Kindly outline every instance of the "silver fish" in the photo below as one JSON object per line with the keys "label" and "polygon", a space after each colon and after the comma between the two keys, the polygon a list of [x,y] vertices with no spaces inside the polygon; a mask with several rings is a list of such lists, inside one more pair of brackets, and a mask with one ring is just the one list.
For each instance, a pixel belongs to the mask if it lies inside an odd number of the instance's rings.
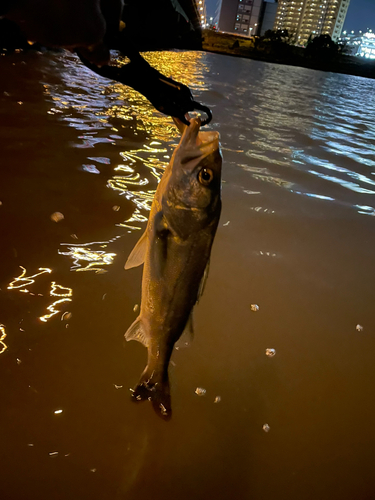
{"label": "silver fish", "polygon": [[125,334],[126,340],[137,340],[148,348],[148,363],[133,393],[134,401],[150,400],[155,410],[163,419],[171,418],[171,404],[168,367],[174,345],[185,330],[192,331],[192,309],[202,293],[205,279],[207,275],[210,252],[218,224],[221,210],[221,169],[222,159],[219,147],[219,132],[200,131],[200,119],[191,119],[189,127],[175,121],[182,133],[180,143],[176,148],[159,184],[153,201],[147,227],[143,235],[132,251],[125,265],[125,270],[143,264],[142,295],[140,314]]}

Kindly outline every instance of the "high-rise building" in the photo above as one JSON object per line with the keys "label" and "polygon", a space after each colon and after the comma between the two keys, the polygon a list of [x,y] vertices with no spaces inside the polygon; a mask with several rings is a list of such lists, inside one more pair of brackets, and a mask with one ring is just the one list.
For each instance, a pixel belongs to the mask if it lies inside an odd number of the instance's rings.
{"label": "high-rise building", "polygon": [[299,45],[305,45],[310,37],[326,34],[331,36],[332,40],[336,41],[340,37],[350,0],[279,0],[277,12],[274,27],[275,30],[288,30],[289,34],[294,35],[295,43]]}
{"label": "high-rise building", "polygon": [[206,15],[206,9],[205,0],[195,0],[195,1],[199,15],[200,23],[202,28],[206,26],[207,22]]}
{"label": "high-rise building", "polygon": [[364,33],[361,31],[355,34],[353,30],[351,33],[343,32],[343,36],[338,42],[345,47],[346,53],[368,59],[375,59],[375,35],[370,28],[370,30]]}
{"label": "high-rise building", "polygon": [[258,34],[261,9],[264,0],[221,0],[221,1],[218,11],[217,22],[218,30],[233,33],[238,33],[250,36]]}
{"label": "high-rise building", "polygon": [[277,9],[278,3],[274,0],[264,0],[263,5],[261,10],[260,23],[260,28],[257,34],[260,36],[264,36],[265,32],[273,29],[274,24],[276,16]]}

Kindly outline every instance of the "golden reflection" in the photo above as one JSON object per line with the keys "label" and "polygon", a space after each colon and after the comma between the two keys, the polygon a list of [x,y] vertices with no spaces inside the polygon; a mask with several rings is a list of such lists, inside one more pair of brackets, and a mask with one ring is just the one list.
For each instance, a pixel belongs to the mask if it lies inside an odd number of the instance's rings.
{"label": "golden reflection", "polygon": [[127,192],[125,196],[128,200],[130,200],[136,205],[138,209],[143,209],[147,211],[151,210],[152,201],[153,201],[156,190],[146,192],[142,191]]}
{"label": "golden reflection", "polygon": [[72,299],[66,298],[65,299],[61,299],[57,301],[56,301],[46,308],[49,312],[50,310],[50,314],[45,315],[39,318],[42,322],[45,322],[53,316],[61,312],[60,310],[56,310],[55,307],[57,305],[66,302],[71,302]]}
{"label": "golden reflection", "polygon": [[34,283],[36,277],[41,275],[45,273],[51,273],[52,271],[51,269],[47,268],[39,268],[40,272],[28,277],[24,275],[27,273],[25,268],[21,266],[19,266],[22,270],[22,272],[20,276],[16,278],[9,284],[7,288],[10,289],[23,289],[18,291],[26,293],[30,292],[27,288],[23,288],[30,285]]}
{"label": "golden reflection", "polygon": [[[158,139],[166,142],[172,140],[177,134],[176,129],[171,119],[161,114],[156,112],[152,106],[146,98],[134,90],[121,84],[114,84],[112,90],[127,102],[128,106],[117,104],[107,110],[107,114],[110,116],[109,121],[111,124],[111,118],[123,120],[122,126],[133,130],[133,135],[141,137],[146,134],[155,134]],[[139,118],[137,120],[131,117],[132,112],[136,114]],[[116,127],[119,131],[119,127],[116,123]]]}
{"label": "golden reflection", "polygon": [[5,339],[7,335],[5,331],[5,326],[2,324],[0,324],[0,354],[1,354],[7,349],[7,345],[4,343],[4,339]]}
{"label": "golden reflection", "polygon": [[50,295],[52,296],[65,297],[71,297],[72,295],[72,289],[68,287],[64,287],[52,281],[51,286],[51,290]]}
{"label": "golden reflection", "polygon": [[[161,178],[165,168],[165,164],[166,160],[161,161],[157,156],[163,154],[164,157],[169,158],[169,155],[164,154],[168,152],[166,148],[157,148],[144,145],[138,150],[132,150],[120,153],[124,160],[128,164],[119,164],[114,170],[120,173],[124,173],[124,175],[116,175],[109,179],[107,185],[112,189],[119,192],[136,205],[136,211],[124,224],[118,224],[118,226],[127,228],[131,230],[136,230],[141,228],[136,226],[127,224],[127,222],[146,222],[148,218],[140,214],[140,210],[150,211],[152,202],[155,193],[155,189],[144,191],[137,190],[137,187],[142,187],[148,185],[151,179],[149,180],[136,171],[136,168],[146,167],[158,183]],[[158,141],[152,141],[153,147],[160,143],[154,144]]]}
{"label": "golden reflection", "polygon": [[127,223],[136,222],[147,222],[148,218],[141,214],[138,208],[137,207],[132,215],[132,216],[123,223],[115,224],[120,227],[125,227],[129,229],[140,230],[141,228],[137,226],[130,225]]}
{"label": "golden reflection", "polygon": [[202,52],[192,51],[187,52],[169,51],[165,51],[161,52],[146,52],[142,54],[149,64],[166,76],[171,77],[177,81],[186,85],[194,91],[202,89],[207,90],[207,85],[205,75],[209,70],[202,60],[204,54]]}
{"label": "golden reflection", "polygon": [[132,176],[115,176],[107,182],[110,187],[115,190],[118,190],[125,193],[128,189],[128,185],[134,185],[143,186],[148,184],[150,182],[146,179],[140,179],[140,174],[137,173]]}
{"label": "golden reflection", "polygon": [[[83,134],[78,137],[84,141],[77,147],[92,147],[97,143],[106,141],[121,147],[119,165],[115,166],[113,175],[108,181],[108,187],[130,200],[135,206],[136,211],[131,218],[119,225],[130,230],[140,229],[134,222],[146,222],[145,212],[150,210],[156,188],[170,159],[173,147],[178,142],[179,134],[171,118],[157,111],[145,97],[133,89],[120,83],[103,83],[91,72],[81,67],[77,70],[77,60],[72,56],[65,55],[66,73],[62,74],[67,90],[60,94],[56,88],[45,86],[45,92],[51,95],[53,102],[51,113],[62,111],[61,117]],[[142,54],[149,63],[163,74],[188,86],[199,102],[199,92],[208,89],[206,75],[210,71],[204,61],[205,53],[197,52],[162,51],[164,52],[147,52]],[[76,248],[71,245],[66,255],[71,256],[75,263],[75,270],[88,270],[103,271],[101,267],[110,263],[110,254],[99,254],[83,244]],[[118,65],[126,64],[129,60],[120,56],[117,60]],[[99,87],[101,92],[91,91]],[[69,114],[65,113],[69,107]]]}
{"label": "golden reflection", "polygon": [[63,244],[61,245],[69,245],[66,253],[59,250],[59,254],[71,257],[74,265],[71,268],[71,270],[78,271],[94,271],[98,273],[106,271],[100,266],[107,266],[113,263],[114,258],[117,254],[113,253],[107,253],[103,250],[96,250],[89,248],[95,245],[99,245],[99,248],[107,248],[107,242],[92,242],[90,243],[77,245]]}
{"label": "golden reflection", "polygon": [[[116,175],[108,180],[108,187],[120,193],[135,204],[136,209],[132,216],[125,222],[117,225],[132,230],[140,230],[139,226],[131,222],[144,222],[148,219],[140,211],[150,211],[156,188],[153,178],[159,183],[171,155],[172,145],[176,143],[179,134],[170,117],[165,116],[155,110],[146,98],[131,88],[118,83],[107,87],[107,92],[118,96],[112,107],[107,110],[108,120],[117,132],[123,129],[127,136],[132,136],[135,141],[128,141],[129,149],[120,153],[124,163],[115,168]],[[143,54],[146,60],[160,72],[188,86],[192,91],[205,89],[205,73],[209,70],[202,61],[203,55],[198,52],[148,52]],[[125,64],[129,61],[121,56],[118,60],[119,65]],[[139,189],[149,184],[151,189],[144,191]]]}
{"label": "golden reflection", "polygon": [[[117,93],[119,96],[127,105],[116,104],[106,112],[111,116],[109,117],[120,118],[127,122],[133,122],[137,129],[136,136],[142,131],[153,135],[153,140],[169,141],[174,139],[177,135],[176,129],[171,119],[155,111],[153,107],[145,97],[129,87],[117,83],[109,86],[109,91]],[[193,91],[208,89],[205,81],[205,75],[209,70],[202,60],[203,54],[199,52],[170,52],[165,51],[161,52],[147,52],[142,54],[147,61],[155,68],[167,77],[171,77],[175,80],[186,85]],[[118,65],[127,64],[128,60],[120,56],[117,60]]]}
{"label": "golden reflection", "polygon": [[[153,176],[154,176],[159,182],[165,167],[166,159],[169,159],[170,156],[164,154],[162,161],[157,157],[169,151],[165,148],[153,148],[146,145],[142,145],[144,146],[138,149],[122,152],[120,153],[124,160],[130,164],[134,164],[139,160],[145,167],[149,168]],[[114,169],[117,170],[121,170],[129,172],[128,168],[125,170],[126,166],[120,165]],[[151,144],[155,144],[154,140]]]}
{"label": "golden reflection", "polygon": [[55,309],[55,306],[66,302],[70,302],[73,300],[69,297],[72,297],[73,293],[72,289],[68,287],[64,287],[60,285],[55,282],[51,282],[51,288],[50,295],[57,297],[64,297],[56,301],[46,308],[50,313],[43,316],[39,318],[42,322],[45,322],[53,316],[62,311]]}

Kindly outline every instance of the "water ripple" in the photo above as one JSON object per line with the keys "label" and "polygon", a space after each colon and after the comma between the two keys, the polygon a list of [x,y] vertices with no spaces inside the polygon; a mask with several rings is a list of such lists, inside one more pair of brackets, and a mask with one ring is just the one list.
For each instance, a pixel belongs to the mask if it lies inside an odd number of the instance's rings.
{"label": "water ripple", "polygon": [[[231,165],[236,165],[250,173],[252,177],[288,189],[292,195],[308,195],[311,199],[332,201],[350,206],[359,213],[373,213],[367,210],[359,210],[360,206],[373,206],[366,198],[374,194],[375,156],[375,123],[373,119],[375,112],[375,81],[352,76],[326,73],[311,70],[243,60],[234,62],[228,60],[224,68],[219,56],[215,56],[210,66],[220,65],[222,82],[216,80],[213,85],[216,90],[220,89],[229,99],[224,108],[215,109],[218,128],[221,133],[223,145],[233,149],[239,146],[245,150],[246,163],[243,154],[230,154]],[[267,194],[267,184],[263,182],[263,187],[258,184],[253,188]],[[251,166],[266,169],[264,174],[254,174]]]}
{"label": "water ripple", "polygon": [[[214,120],[209,127],[220,130],[223,148],[227,155],[227,168],[241,167],[257,185],[246,185],[243,190],[267,193],[271,186],[281,187],[292,196],[308,195],[312,200],[327,200],[351,206],[359,213],[370,213],[358,207],[372,206],[371,201],[363,198],[375,194],[375,155],[375,126],[373,120],[375,109],[375,81],[362,78],[315,71],[195,52],[146,52],[145,57],[157,69],[189,86],[197,99],[210,106],[214,113]],[[170,119],[155,111],[147,99],[128,87],[102,79],[81,66],[76,57],[66,55],[60,59],[64,67],[62,74],[63,84],[45,84],[45,91],[51,98],[50,112],[79,132],[74,147],[91,150],[81,169],[88,173],[106,173],[108,177],[107,186],[134,204],[134,210],[130,218],[117,225],[132,230],[141,229],[147,217],[154,193],[178,139],[178,134]],[[114,146],[114,153],[104,157],[93,154],[93,150],[101,145],[109,151]],[[126,63],[125,59],[118,57],[118,64]]]}

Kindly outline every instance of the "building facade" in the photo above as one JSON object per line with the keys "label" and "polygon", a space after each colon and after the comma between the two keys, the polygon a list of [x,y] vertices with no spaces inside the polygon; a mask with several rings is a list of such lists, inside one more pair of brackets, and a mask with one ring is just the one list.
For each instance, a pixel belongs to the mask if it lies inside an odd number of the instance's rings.
{"label": "building facade", "polygon": [[206,27],[207,21],[206,13],[206,9],[205,0],[195,0],[195,1],[199,15],[200,23],[202,28]]}
{"label": "building facade", "polygon": [[361,31],[355,35],[353,31],[351,34],[343,33],[344,36],[338,42],[346,47],[346,52],[351,55],[354,55],[368,59],[375,59],[375,34],[370,30],[364,33]]}
{"label": "building facade", "polygon": [[337,41],[341,34],[350,0],[279,0],[274,26],[274,30],[288,30],[289,34],[294,35],[294,40],[297,45],[305,45],[310,37],[314,37],[325,34],[330,35],[333,41]]}
{"label": "building facade", "polygon": [[269,30],[272,30],[275,22],[276,15],[278,3],[273,0],[264,0],[261,13],[260,24],[260,28],[257,34],[260,36],[264,36],[265,32]]}
{"label": "building facade", "polygon": [[263,0],[221,0],[217,14],[217,30],[250,36],[258,34],[259,28],[259,24]]}

